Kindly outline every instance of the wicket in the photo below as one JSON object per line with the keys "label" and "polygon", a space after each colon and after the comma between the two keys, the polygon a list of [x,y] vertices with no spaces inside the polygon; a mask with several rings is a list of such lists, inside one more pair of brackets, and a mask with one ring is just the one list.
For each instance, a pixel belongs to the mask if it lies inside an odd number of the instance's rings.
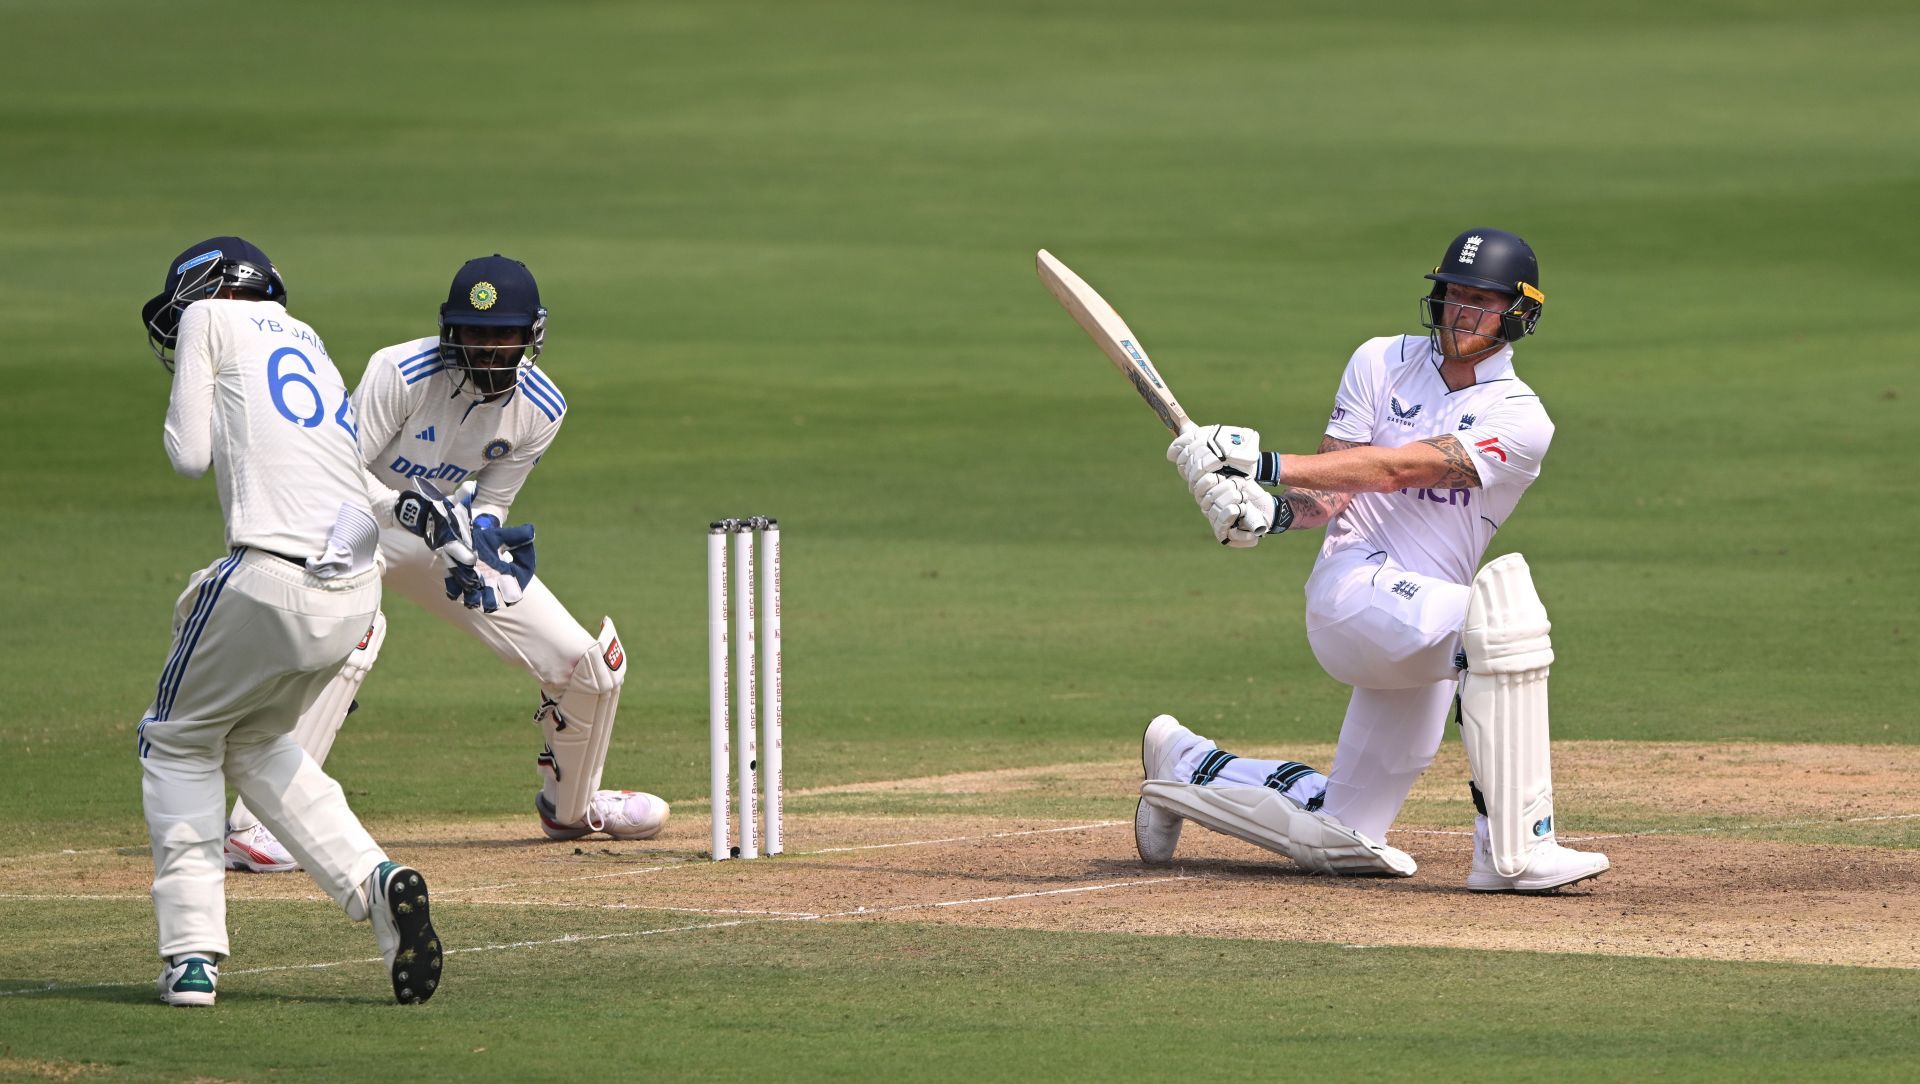
{"label": "wicket", "polygon": [[[781,685],[780,531],[775,518],[757,516],[711,522],[708,535],[708,599],[712,852],[714,861],[779,854],[784,850]],[[730,819],[729,766],[737,753],[740,818],[739,843],[734,846]],[[731,706],[729,697],[729,639],[738,644],[738,663]],[[764,810],[764,848],[756,821],[756,770],[760,776]],[[732,591],[729,597],[728,536],[732,536]],[[754,557],[758,535],[758,604],[756,613]],[[729,744],[729,714],[733,728],[733,748]]]}

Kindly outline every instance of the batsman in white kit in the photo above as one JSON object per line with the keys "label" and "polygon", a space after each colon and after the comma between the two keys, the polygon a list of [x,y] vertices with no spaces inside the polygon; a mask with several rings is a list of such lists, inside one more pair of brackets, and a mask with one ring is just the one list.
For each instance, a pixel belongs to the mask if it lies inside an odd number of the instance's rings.
{"label": "batsman in white kit", "polygon": [[[526,480],[559,431],[568,403],[537,362],[543,351],[547,317],[535,279],[526,265],[498,254],[467,261],[455,276],[435,334],[375,352],[353,396],[371,503],[379,524],[385,585],[486,644],[502,661],[525,670],[540,684],[535,720],[546,740],[536,762],[543,782],[533,801],[543,832],[553,840],[573,840],[599,831],[620,840],[646,840],[660,833],[669,815],[668,803],[650,793],[599,787],[627,667],[612,619],[603,619],[597,637],[579,624],[533,571],[530,540],[501,525]],[[507,574],[481,561],[470,570],[436,557],[409,516],[411,505],[401,499],[413,487],[454,490],[470,516],[474,549],[526,557]],[[294,736],[315,760],[323,762],[384,642],[386,618],[377,615],[367,636],[300,721]],[[298,856],[283,848],[243,800],[232,810],[225,850],[230,868],[273,873],[299,868]]]}
{"label": "batsman in white kit", "polygon": [[285,309],[285,284],[265,255],[243,239],[219,236],[191,247],[172,263],[163,288],[141,311],[154,352],[173,375],[164,436],[174,470],[194,478],[213,467],[226,526],[227,556],[191,576],[175,608],[171,648],[138,736],[144,808],[151,839],[163,1002],[204,1007],[215,1002],[219,963],[228,953],[222,861],[226,783],[230,782],[349,918],[370,921],[400,1003],[424,1002],[438,987],[443,951],[429,918],[427,883],[416,870],[391,861],[362,827],[337,784],[288,735],[364,634],[379,608],[378,533],[360,471],[353,406],[319,336]]}
{"label": "batsman in white kit", "polygon": [[1258,432],[1235,425],[1199,426],[1176,439],[1168,450],[1221,543],[1243,549],[1286,530],[1325,526],[1326,537],[1306,586],[1306,637],[1325,672],[1353,688],[1329,776],[1301,763],[1237,757],[1164,715],[1150,722],[1142,739],[1143,783],[1135,822],[1139,853],[1150,864],[1171,860],[1184,819],[1274,850],[1319,873],[1411,876],[1416,862],[1384,839],[1416,779],[1432,760],[1456,702],[1477,813],[1469,890],[1543,893],[1599,875],[1610,867],[1606,856],[1567,848],[1556,841],[1548,744],[1549,621],[1523,557],[1510,553],[1479,567],[1480,558],[1538,474],[1554,430],[1540,399],[1514,372],[1513,344],[1535,331],[1544,303],[1537,258],[1525,240],[1505,231],[1476,228],[1454,239],[1418,307],[1427,335],[1374,338],[1355,351],[1347,366],[1317,455],[1262,454]]}

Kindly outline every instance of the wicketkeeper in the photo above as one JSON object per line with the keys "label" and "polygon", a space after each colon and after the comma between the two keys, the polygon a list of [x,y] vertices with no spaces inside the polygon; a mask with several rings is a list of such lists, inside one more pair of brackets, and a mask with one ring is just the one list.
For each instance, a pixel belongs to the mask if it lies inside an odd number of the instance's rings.
{"label": "wicketkeeper", "polygon": [[[438,334],[390,346],[374,354],[353,396],[373,512],[379,521],[384,585],[481,641],[506,663],[523,669],[540,684],[534,718],[546,738],[537,762],[543,785],[533,799],[542,830],[552,840],[572,840],[597,832],[626,841],[657,836],[669,816],[668,804],[651,793],[599,788],[627,666],[612,620],[603,618],[598,636],[583,629],[535,573],[530,541],[501,526],[522,486],[560,429],[568,403],[537,362],[543,351],[547,318],[534,277],[524,264],[497,254],[468,261],[458,270],[440,314]],[[431,551],[405,493],[421,488],[455,490],[469,507],[475,547],[523,557],[505,574],[479,561],[465,582]],[[382,646],[387,622],[377,614],[360,645],[296,727],[294,737],[318,762],[324,760]],[[231,868],[273,873],[299,866],[240,802],[231,814],[225,854]]]}

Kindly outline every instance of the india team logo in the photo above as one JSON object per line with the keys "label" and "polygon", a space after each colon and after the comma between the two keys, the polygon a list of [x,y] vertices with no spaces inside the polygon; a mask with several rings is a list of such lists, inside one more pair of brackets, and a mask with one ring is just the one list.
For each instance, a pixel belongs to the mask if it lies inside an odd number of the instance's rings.
{"label": "india team logo", "polygon": [[469,299],[474,309],[484,311],[493,307],[498,301],[497,289],[491,283],[483,281],[473,286],[469,294]]}
{"label": "india team logo", "polygon": [[495,460],[504,456],[511,450],[511,443],[502,438],[491,441],[483,450],[483,457],[488,460]]}

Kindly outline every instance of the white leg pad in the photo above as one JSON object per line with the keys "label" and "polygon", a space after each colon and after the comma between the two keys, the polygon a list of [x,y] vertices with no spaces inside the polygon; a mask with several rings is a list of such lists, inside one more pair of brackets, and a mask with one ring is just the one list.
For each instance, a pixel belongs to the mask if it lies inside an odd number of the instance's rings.
{"label": "white leg pad", "polygon": [[1525,871],[1537,846],[1554,842],[1548,715],[1547,680],[1553,656],[1549,637],[1550,623],[1525,561],[1519,554],[1508,554],[1489,563],[1474,578],[1462,637],[1467,666],[1460,688],[1462,740],[1475,783],[1487,807],[1490,859],[1499,874],[1514,878]]}
{"label": "white leg pad", "polygon": [[1418,867],[1404,851],[1373,841],[1329,815],[1310,811],[1268,787],[1217,787],[1150,779],[1141,785],[1141,797],[1157,808],[1282,855],[1313,872],[1326,874],[1412,876]]}
{"label": "white leg pad", "polygon": [[[610,617],[605,619],[595,645],[576,663],[569,685],[556,700],[544,695],[535,720],[545,731],[546,746],[538,761],[544,778],[541,814],[564,826],[582,823],[600,786],[621,690],[626,674],[624,651]],[[543,806],[549,802],[553,808],[550,814]]]}
{"label": "white leg pad", "polygon": [[[292,740],[318,764],[323,765],[361,687],[379,655],[387,630],[387,622],[383,612],[377,611],[366,634],[344,662],[339,672],[325,685],[317,699],[301,713],[291,734]],[[228,820],[230,830],[249,827],[258,821],[242,799],[237,799]]]}

